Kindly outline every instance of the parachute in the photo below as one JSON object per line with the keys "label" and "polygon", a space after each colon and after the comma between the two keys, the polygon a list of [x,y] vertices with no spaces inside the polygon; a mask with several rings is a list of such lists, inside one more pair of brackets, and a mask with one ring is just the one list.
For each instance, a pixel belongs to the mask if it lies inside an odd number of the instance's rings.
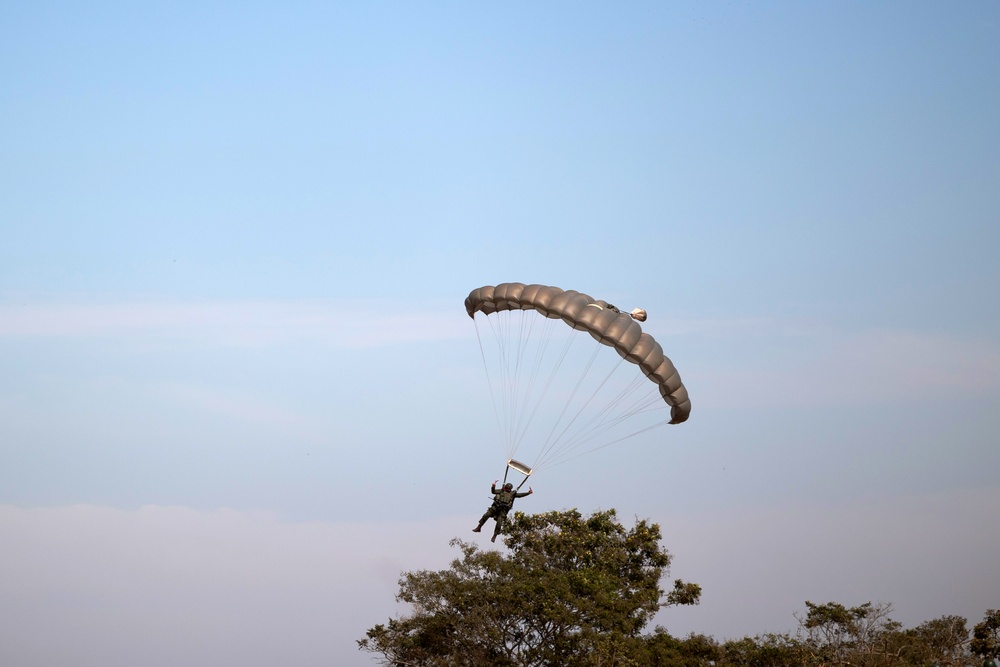
{"label": "parachute", "polygon": [[[560,463],[666,424],[680,424],[688,419],[691,407],[688,394],[674,365],[659,344],[637,324],[646,319],[646,312],[638,308],[628,313],[581,292],[542,285],[511,282],[473,289],[465,301],[467,313],[474,320],[497,418],[508,461],[508,467],[527,476],[539,468]],[[537,441],[538,451],[534,464],[528,465],[513,458],[525,441]],[[476,314],[487,323],[497,345],[484,345]],[[582,357],[570,355],[570,350],[584,346]],[[606,348],[614,349],[618,356],[610,355]]]}

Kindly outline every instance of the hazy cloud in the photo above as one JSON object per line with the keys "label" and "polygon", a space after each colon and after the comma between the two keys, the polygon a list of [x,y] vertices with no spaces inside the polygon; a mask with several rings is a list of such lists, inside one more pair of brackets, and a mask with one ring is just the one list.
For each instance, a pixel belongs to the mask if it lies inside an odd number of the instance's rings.
{"label": "hazy cloud", "polygon": [[662,522],[665,541],[675,555],[674,572],[705,587],[701,606],[663,611],[657,620],[675,633],[704,632],[709,625],[718,639],[795,628],[793,613],[804,610],[804,601],[823,602],[834,601],[849,605],[880,601],[895,604],[894,618],[908,627],[949,614],[965,615],[973,626],[1000,598],[1000,580],[995,575],[995,559],[1000,550],[1000,522],[995,511],[1000,504],[1000,489],[985,488],[853,502],[835,506],[819,506],[802,503],[695,514],[669,514]]}
{"label": "hazy cloud", "polygon": [[686,335],[697,337],[698,329],[714,339],[713,346],[723,337],[727,342],[716,349],[726,352],[698,367],[699,384],[709,392],[699,398],[727,405],[839,405],[916,400],[931,403],[941,399],[984,394],[1000,390],[1000,346],[996,340],[899,330],[878,329],[850,331],[792,321],[743,320],[726,322],[688,323]]}
{"label": "hazy cloud", "polygon": [[0,576],[0,661],[5,664],[142,665],[176,665],[373,664],[354,644],[368,627],[398,612],[394,599],[397,578],[403,569],[446,567],[452,555],[447,538],[472,522],[470,518],[392,525],[285,523],[271,514],[249,514],[230,511],[200,512],[185,508],[149,506],[132,512],[91,505],[32,510],[0,505],[0,534],[5,545],[4,567]]}
{"label": "hazy cloud", "polygon": [[[367,628],[405,610],[393,601],[401,571],[445,568],[459,553],[446,545],[452,536],[467,534],[473,517],[455,517],[410,524],[288,523],[271,514],[149,506],[133,511],[91,506],[26,509],[0,505],[0,530],[5,548],[4,568],[0,572],[0,658],[5,664],[144,665],[374,664],[368,655],[357,652],[355,644]],[[995,510],[1000,503],[998,489],[980,489],[830,506],[793,505],[689,514],[666,513],[662,523],[665,544],[675,556],[672,574],[704,586],[702,606],[664,610],[655,620],[675,634],[702,632],[721,638],[792,629],[805,600],[859,604],[868,600],[894,602],[897,619],[909,626],[947,614],[965,615],[973,624],[1000,598],[1000,584],[994,575],[1000,537]]]}
{"label": "hazy cloud", "polygon": [[164,303],[0,304],[0,337],[81,337],[134,335],[191,338],[212,342],[256,346],[315,338],[332,347],[361,348],[416,341],[448,340],[475,336],[462,309],[421,310],[395,303],[359,303],[309,301],[275,302]]}

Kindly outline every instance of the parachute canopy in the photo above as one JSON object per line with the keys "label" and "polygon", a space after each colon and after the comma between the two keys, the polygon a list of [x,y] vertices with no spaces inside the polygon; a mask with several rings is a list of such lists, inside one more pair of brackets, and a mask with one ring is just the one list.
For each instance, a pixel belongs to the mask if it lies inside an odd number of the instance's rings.
{"label": "parachute canopy", "polygon": [[574,329],[586,332],[602,344],[613,348],[622,358],[638,366],[646,377],[656,385],[663,400],[670,408],[670,424],[680,424],[688,419],[691,407],[688,394],[674,365],[654,339],[642,330],[636,320],[645,321],[646,312],[638,308],[627,314],[605,301],[597,300],[584,293],[551,286],[511,282],[473,289],[465,301],[467,313],[474,319],[477,312],[487,316],[505,311],[532,310],[548,318],[561,320]]}

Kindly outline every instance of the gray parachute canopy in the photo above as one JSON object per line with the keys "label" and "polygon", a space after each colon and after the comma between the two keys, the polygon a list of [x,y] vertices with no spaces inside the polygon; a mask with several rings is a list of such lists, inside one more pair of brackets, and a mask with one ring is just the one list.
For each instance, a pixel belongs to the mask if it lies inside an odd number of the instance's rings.
{"label": "gray parachute canopy", "polygon": [[654,339],[643,331],[634,318],[645,318],[645,313],[637,309],[633,315],[623,313],[612,305],[576,291],[535,284],[503,283],[494,286],[485,286],[472,290],[465,301],[467,312],[472,319],[478,311],[487,316],[498,311],[513,310],[534,310],[548,318],[560,319],[575,329],[587,332],[602,344],[612,347],[626,360],[639,366],[645,376],[657,385],[661,396],[671,409],[671,424],[682,423],[688,419],[691,407],[688,394],[674,365]]}

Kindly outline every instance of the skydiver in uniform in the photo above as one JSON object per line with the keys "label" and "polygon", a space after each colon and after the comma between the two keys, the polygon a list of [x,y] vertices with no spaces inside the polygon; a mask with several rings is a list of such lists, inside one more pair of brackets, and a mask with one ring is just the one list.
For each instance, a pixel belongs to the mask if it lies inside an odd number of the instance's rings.
{"label": "skydiver in uniform", "polygon": [[507,520],[507,515],[511,508],[515,499],[531,495],[533,491],[530,486],[528,492],[514,492],[512,483],[506,483],[499,490],[495,487],[498,480],[495,480],[491,486],[491,491],[494,495],[493,503],[484,514],[472,532],[479,532],[486,521],[491,517],[495,519],[495,530],[490,542],[495,542]]}

